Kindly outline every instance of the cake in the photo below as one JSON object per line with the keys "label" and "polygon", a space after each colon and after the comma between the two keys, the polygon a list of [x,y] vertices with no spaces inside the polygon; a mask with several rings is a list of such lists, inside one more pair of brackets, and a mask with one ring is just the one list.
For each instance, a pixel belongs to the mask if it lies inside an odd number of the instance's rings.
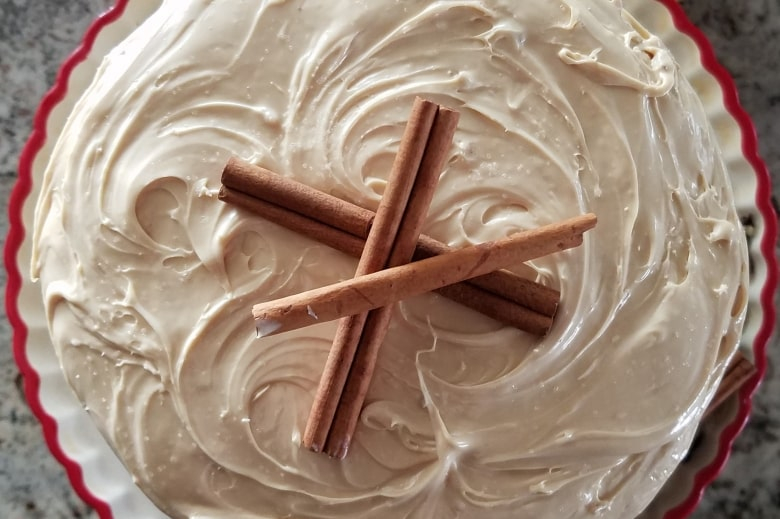
{"label": "cake", "polygon": [[[52,154],[35,214],[33,274],[40,279],[52,340],[67,380],[138,484],[162,510],[174,517],[333,517],[414,518],[635,517],[647,505],[683,457],[737,343],[744,318],[747,254],[725,168],[700,103],[664,45],[620,8],[619,2],[466,0],[432,2],[360,1],[168,2],[108,55],[69,119]],[[301,448],[301,437],[336,325],[331,322],[257,339],[250,306],[354,276],[355,259],[216,199],[223,165],[234,155],[369,209],[377,209],[412,101],[419,94],[458,109],[461,123],[427,218],[425,233],[455,248],[488,241],[590,211],[600,219],[581,247],[515,266],[514,271],[562,292],[551,332],[541,338],[501,324],[431,293],[403,301],[396,308],[351,450],[343,461]]]}

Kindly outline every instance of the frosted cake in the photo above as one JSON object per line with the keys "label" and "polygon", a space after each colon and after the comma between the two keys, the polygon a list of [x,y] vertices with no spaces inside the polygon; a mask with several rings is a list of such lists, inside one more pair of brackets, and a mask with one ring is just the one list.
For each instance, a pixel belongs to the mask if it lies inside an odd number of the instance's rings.
{"label": "frosted cake", "polygon": [[[681,459],[737,345],[744,318],[747,254],[728,179],[702,108],[666,48],[612,1],[520,2],[273,1],[254,3],[218,1],[167,2],[106,58],[66,125],[52,155],[37,208],[32,272],[41,282],[52,338],[67,379],[139,485],[162,510],[174,517],[406,517],[413,518],[634,517],[646,506]],[[423,231],[453,247],[466,247],[590,211],[600,219],[581,247],[515,266],[515,272],[561,291],[561,300],[552,329],[543,338],[506,326],[431,293],[398,303],[349,456],[338,461],[300,447],[301,436],[336,325],[330,322],[258,340],[250,305],[352,277],[357,262],[346,255],[216,199],[222,168],[233,155],[374,211],[378,205],[412,100],[418,94],[458,109],[461,120]]]}

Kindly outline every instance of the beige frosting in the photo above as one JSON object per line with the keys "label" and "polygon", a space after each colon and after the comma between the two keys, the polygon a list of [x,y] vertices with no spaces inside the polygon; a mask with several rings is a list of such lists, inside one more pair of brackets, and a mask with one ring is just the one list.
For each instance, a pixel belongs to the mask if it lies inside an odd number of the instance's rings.
{"label": "beige frosting", "polygon": [[[746,249],[726,174],[700,105],[666,48],[613,3],[603,0],[454,0],[450,1],[344,0],[169,0],[108,57],[70,118],[54,151],[38,206],[33,272],[40,277],[53,339],[68,380],[140,485],[169,515],[194,517],[443,518],[633,517],[646,505],[682,457],[738,339],[745,311]],[[330,323],[256,340],[250,305],[351,277],[357,261],[217,200],[219,176],[228,156],[240,157],[375,210],[415,94],[460,110],[461,124],[423,231],[454,246],[478,243],[589,211],[598,214],[599,224],[576,249],[516,266],[516,270],[562,290],[562,302],[552,332],[543,339],[511,329],[430,293],[398,304],[349,458],[341,462],[300,448],[301,435],[335,327]]]}

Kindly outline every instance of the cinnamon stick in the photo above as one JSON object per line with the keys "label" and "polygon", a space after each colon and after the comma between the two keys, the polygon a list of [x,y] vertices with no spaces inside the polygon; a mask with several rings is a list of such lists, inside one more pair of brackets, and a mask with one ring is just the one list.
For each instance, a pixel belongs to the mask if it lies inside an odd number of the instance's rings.
{"label": "cinnamon stick", "polygon": [[[514,264],[557,252],[580,245],[582,241],[582,234],[596,225],[596,215],[586,214],[535,229],[519,232],[503,239],[467,247],[450,253],[365,275],[277,300],[254,305],[253,315],[259,327],[268,335],[282,332],[321,322],[361,313],[416,295],[428,292]],[[311,314],[317,315],[316,320]]]}
{"label": "cinnamon stick", "polygon": [[[412,258],[446,159],[449,153],[459,118],[459,113],[441,106],[436,115],[415,182],[387,266],[394,267],[407,264]],[[343,458],[348,450],[374,371],[379,350],[384,340],[392,316],[393,306],[388,305],[369,312],[345,386],[335,414],[326,445],[326,452],[333,457]]]}
{"label": "cinnamon stick", "polygon": [[[414,183],[437,110],[437,104],[417,98],[400,144],[387,185],[356,270],[356,278],[382,270],[386,265]],[[313,403],[303,436],[303,445],[318,453],[324,446],[331,423],[347,377],[367,315],[367,310],[345,313],[335,317],[341,317],[327,361]],[[313,307],[308,309],[318,315]]]}
{"label": "cinnamon stick", "polygon": [[[348,237],[335,236],[334,229],[365,239],[374,217],[373,212],[319,191],[303,207],[314,216],[309,217],[312,223],[302,222],[300,214],[270,200],[265,204],[253,204],[247,198],[235,196],[235,189],[231,189],[225,196],[220,193],[220,198],[227,202],[232,202],[265,218],[353,256],[359,257],[363,249],[357,250],[356,243]],[[471,279],[468,283],[530,309],[534,312],[550,317],[554,316],[560,296],[558,291],[505,270],[499,270]],[[223,184],[241,186],[242,193],[261,200],[270,193],[263,187],[267,185],[293,184],[276,188],[288,191],[298,191],[297,182],[234,158],[225,167],[223,173]],[[413,259],[418,260],[450,252],[454,249],[426,235],[420,235]],[[479,310],[477,305],[487,309],[493,305],[484,305],[462,298],[453,300]],[[451,298],[457,298],[467,293],[482,293],[465,290],[449,291]],[[512,322],[505,321],[490,313],[485,314],[514,326]],[[263,178],[268,175],[279,177],[273,181]],[[315,225],[324,221],[334,222],[331,225]],[[241,181],[233,180],[235,176],[241,176]],[[355,232],[349,233],[348,228]]]}
{"label": "cinnamon stick", "polygon": [[284,177],[259,166],[250,164],[231,156],[223,170],[222,184],[236,191],[242,192],[276,205],[285,207],[297,213],[319,221],[335,228],[339,228],[351,234],[365,238],[369,232],[374,216],[372,212],[353,204],[344,204],[341,200],[302,183]]}
{"label": "cinnamon stick", "polygon": [[[523,306],[537,313],[551,317],[555,315],[560,298],[560,292],[536,282],[524,278],[506,270],[496,270],[496,271],[471,279],[468,283]],[[417,260],[454,251],[455,249],[428,236],[421,235],[413,258]]]}
{"label": "cinnamon stick", "polygon": [[549,331],[553,322],[553,317],[539,313],[468,283],[458,283],[441,288],[435,292],[494,319],[502,323],[539,336],[545,336]]}
{"label": "cinnamon stick", "polygon": [[730,361],[723,378],[720,383],[713,398],[705,412],[704,417],[708,416],[724,403],[728,398],[742,387],[748,380],[754,376],[757,370],[751,361],[744,356],[740,351],[738,350]]}
{"label": "cinnamon stick", "polygon": [[[552,326],[558,292],[504,270],[499,270],[483,276],[436,290],[440,295],[492,318],[504,324],[538,335],[545,335]],[[354,257],[360,257],[365,244],[365,240],[284,208],[223,186],[219,194],[220,200],[241,207],[282,226]],[[419,259],[441,254],[441,250],[448,251],[456,250],[421,234],[414,258]],[[523,299],[529,299],[546,313],[540,313],[499,295],[504,290],[520,293]],[[494,293],[475,285],[477,280],[485,280],[496,288]],[[433,248],[427,243],[435,243]]]}
{"label": "cinnamon stick", "polygon": [[223,185],[219,193],[219,199],[223,201],[243,208],[261,216],[270,221],[281,224],[286,228],[300,234],[316,240],[330,247],[355,257],[360,257],[365,245],[365,240],[354,235],[277,205],[233,189]]}

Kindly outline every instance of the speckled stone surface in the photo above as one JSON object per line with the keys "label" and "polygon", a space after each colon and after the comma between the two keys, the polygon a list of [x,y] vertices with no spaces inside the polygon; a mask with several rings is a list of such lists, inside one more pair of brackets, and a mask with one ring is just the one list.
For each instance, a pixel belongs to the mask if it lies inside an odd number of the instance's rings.
{"label": "speckled stone surface", "polygon": [[[32,116],[42,96],[52,83],[60,63],[75,48],[92,18],[111,4],[111,0],[0,0],[0,233],[4,238],[8,228],[7,207],[8,195],[15,180],[18,156],[31,128]],[[780,0],[683,0],[682,4],[691,18],[709,37],[720,60],[735,78],[743,105],[753,118],[758,131],[761,153],[773,175],[775,199],[780,195]],[[89,518],[97,516],[73,492],[60,465],[55,461],[44,444],[39,424],[28,408],[21,390],[21,378],[12,357],[10,343],[11,333],[4,313],[0,321],[0,518],[14,519],[41,518]],[[754,412],[746,429],[736,442],[732,456],[724,472],[706,492],[700,506],[692,517],[696,519],[780,519],[780,345],[776,337],[769,346],[770,361],[768,374],[755,400]],[[5,288],[5,272],[3,268],[0,279]]]}

